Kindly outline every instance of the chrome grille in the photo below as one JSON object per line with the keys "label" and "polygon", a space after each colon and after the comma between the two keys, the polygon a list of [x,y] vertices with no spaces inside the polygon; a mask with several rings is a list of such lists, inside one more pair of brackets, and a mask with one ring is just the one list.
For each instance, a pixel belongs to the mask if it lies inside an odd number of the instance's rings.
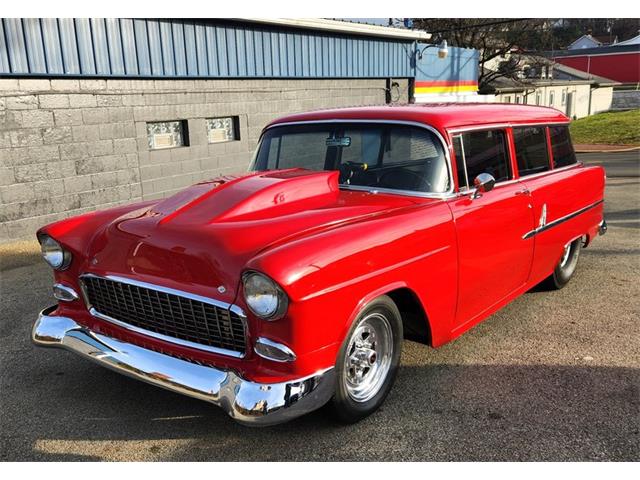
{"label": "chrome grille", "polygon": [[237,313],[228,308],[184,295],[169,292],[164,289],[155,289],[139,282],[128,282],[90,275],[84,275],[81,279],[88,302],[98,316],[105,316],[119,323],[158,337],[169,337],[169,341],[175,339],[176,343],[185,344],[193,343],[196,348],[202,346],[211,350],[219,349],[244,354],[246,346],[245,341],[246,336],[244,319]]}

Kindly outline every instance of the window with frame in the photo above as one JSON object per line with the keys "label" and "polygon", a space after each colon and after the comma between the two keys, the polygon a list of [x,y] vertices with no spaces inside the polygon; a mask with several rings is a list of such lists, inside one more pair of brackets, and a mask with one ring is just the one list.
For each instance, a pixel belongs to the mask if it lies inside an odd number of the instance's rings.
{"label": "window with frame", "polygon": [[541,94],[542,93],[538,92],[536,94],[536,105],[541,105]]}
{"label": "window with frame", "polygon": [[562,125],[557,126],[550,126],[549,129],[553,158],[554,168],[558,168],[571,165],[577,163],[577,160],[570,136],[569,130],[568,126]]}
{"label": "window with frame", "polygon": [[513,128],[513,133],[518,169],[520,176],[526,176],[550,170],[550,165],[547,145],[546,128],[538,126],[536,127],[527,127]]}
{"label": "window with frame", "polygon": [[473,181],[480,173],[487,173],[493,176],[497,183],[511,179],[512,175],[504,130],[485,130],[465,133],[457,136],[459,140],[454,141],[454,153],[456,157],[459,187],[461,189],[473,187]]}
{"label": "window with frame", "polygon": [[443,193],[448,191],[451,185],[445,151],[442,143],[435,133],[425,128],[396,124],[335,122],[301,125],[278,126],[267,130],[261,140],[252,167],[256,171],[270,170],[296,167],[313,170],[340,170],[340,183],[346,185],[428,193]]}
{"label": "window with frame", "polygon": [[188,133],[187,122],[183,120],[177,120],[175,121],[169,121],[151,122],[147,123],[147,136],[149,149],[154,150],[179,147],[184,146],[188,146]]}
{"label": "window with frame", "polygon": [[208,143],[220,143],[240,140],[239,131],[239,123],[237,115],[236,117],[228,117],[210,118],[206,119],[207,135]]}
{"label": "window with frame", "polygon": [[555,93],[552,89],[549,93],[549,106],[553,106],[554,104],[555,97]]}

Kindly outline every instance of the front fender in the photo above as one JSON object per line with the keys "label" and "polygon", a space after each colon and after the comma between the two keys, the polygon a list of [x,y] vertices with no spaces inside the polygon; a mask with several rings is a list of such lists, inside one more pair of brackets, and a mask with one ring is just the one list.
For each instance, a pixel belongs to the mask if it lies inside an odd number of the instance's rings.
{"label": "front fender", "polygon": [[334,361],[337,350],[354,319],[365,305],[374,298],[398,288],[407,288],[414,292],[428,316],[434,345],[442,344],[448,339],[454,317],[457,292],[457,250],[455,230],[448,207],[443,201],[334,229],[281,246],[263,253],[250,261],[248,267],[265,273],[278,282],[286,291],[290,300],[289,310],[285,318],[274,322],[262,322],[259,327],[260,333],[291,346],[302,354],[323,349],[327,352],[327,361]]}

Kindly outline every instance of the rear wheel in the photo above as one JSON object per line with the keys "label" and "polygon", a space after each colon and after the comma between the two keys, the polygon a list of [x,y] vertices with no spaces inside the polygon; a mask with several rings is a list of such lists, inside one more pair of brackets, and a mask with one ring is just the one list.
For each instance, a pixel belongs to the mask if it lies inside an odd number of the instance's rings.
{"label": "rear wheel", "polygon": [[546,287],[550,289],[561,289],[567,284],[572,277],[576,269],[582,245],[582,238],[579,238],[574,241],[567,244],[564,248],[563,253],[553,273],[543,282]]}
{"label": "rear wheel", "polygon": [[370,303],[358,317],[352,326],[340,350],[336,364],[337,378],[336,392],[332,401],[333,408],[339,419],[347,423],[354,423],[369,415],[379,408],[390,391],[395,379],[399,364],[403,337],[401,316],[395,303],[388,296],[381,296]]}

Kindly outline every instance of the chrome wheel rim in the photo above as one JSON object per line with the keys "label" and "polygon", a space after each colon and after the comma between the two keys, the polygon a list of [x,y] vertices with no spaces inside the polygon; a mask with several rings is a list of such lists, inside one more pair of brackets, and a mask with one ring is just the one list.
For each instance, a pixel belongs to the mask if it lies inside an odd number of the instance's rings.
{"label": "chrome wheel rim", "polygon": [[560,262],[560,268],[564,268],[566,265],[569,259],[571,250],[571,242],[564,247],[564,250],[563,255]]}
{"label": "chrome wheel rim", "polygon": [[386,378],[391,366],[393,346],[393,335],[389,321],[385,316],[379,313],[372,313],[363,318],[353,332],[349,340],[345,355],[344,370],[345,387],[348,394],[355,402],[366,402],[375,396],[380,390]]}

